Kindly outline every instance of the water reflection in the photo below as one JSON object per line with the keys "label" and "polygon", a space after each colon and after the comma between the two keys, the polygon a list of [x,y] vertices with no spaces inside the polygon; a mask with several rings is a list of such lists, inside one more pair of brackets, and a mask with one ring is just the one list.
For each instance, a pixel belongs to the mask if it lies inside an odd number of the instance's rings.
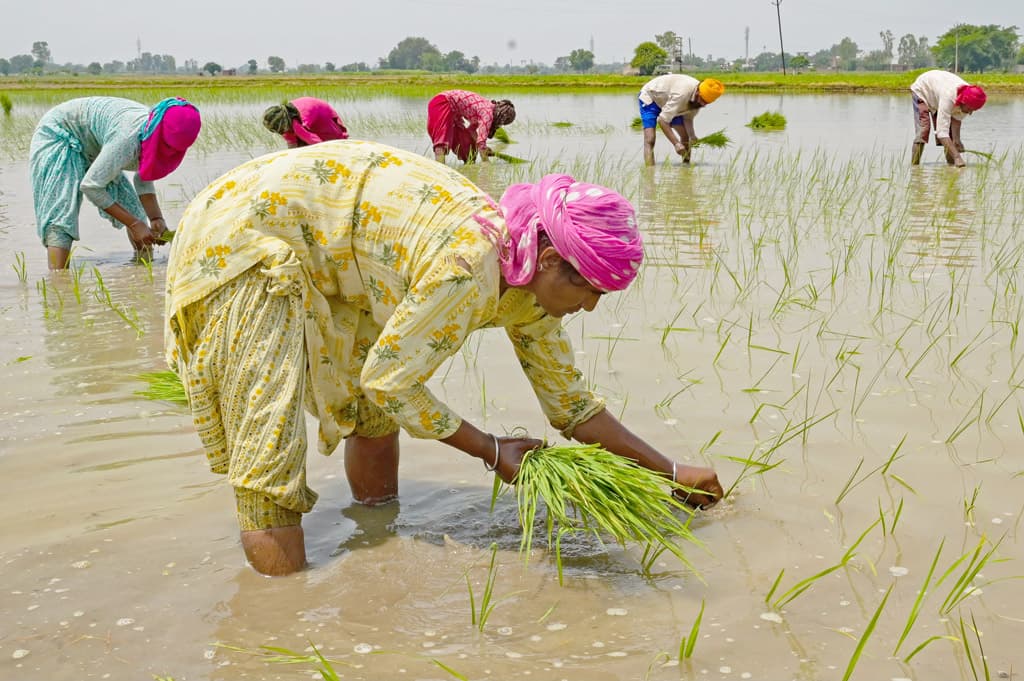
{"label": "water reflection", "polygon": [[974,196],[969,193],[964,196],[963,185],[971,180],[961,172],[950,168],[943,163],[942,166],[917,166],[911,170],[907,191],[908,212],[907,225],[910,232],[906,252],[927,262],[959,268],[969,267],[975,259],[978,246],[978,238],[975,229],[975,216]]}

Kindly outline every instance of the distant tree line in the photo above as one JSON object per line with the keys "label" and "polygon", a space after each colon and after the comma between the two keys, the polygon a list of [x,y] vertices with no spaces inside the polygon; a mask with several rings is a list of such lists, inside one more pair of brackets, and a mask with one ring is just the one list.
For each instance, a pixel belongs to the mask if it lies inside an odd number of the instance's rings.
{"label": "distant tree line", "polygon": [[[813,53],[785,54],[786,64],[794,69],[882,71],[895,68],[914,69],[934,67],[973,72],[1009,70],[1024,62],[1024,47],[1016,26],[957,24],[942,34],[932,46],[927,37],[907,34],[897,40],[890,30],[880,30],[881,48],[864,52],[852,38],[844,37],[837,43]],[[596,64],[593,51],[578,48],[555,60],[553,65],[529,62],[483,65],[478,56],[468,57],[458,49],[445,53],[424,37],[407,37],[399,42],[387,55],[378,59],[376,69],[421,70],[435,72],[493,73],[500,72],[525,73],[604,72],[620,70],[625,64]],[[262,67],[255,58],[236,68],[226,68],[211,60],[200,66],[196,59],[186,59],[180,65],[172,55],[144,52],[126,61],[92,62],[88,64],[55,64],[48,41],[35,41],[29,53],[0,58],[0,75],[42,74],[56,72],[102,74],[145,73],[257,74]],[[724,70],[775,71],[782,67],[782,55],[767,50],[748,59],[728,59],[682,53],[682,38],[673,32],[667,31],[637,45],[628,65],[645,75],[670,70]],[[329,61],[323,64],[301,63],[289,69],[281,56],[268,56],[264,69],[272,73],[367,72],[375,68],[364,62],[355,62],[339,65]]]}
{"label": "distant tree line", "polygon": [[[813,53],[786,54],[786,64],[796,69],[852,71],[856,70],[879,71],[892,69],[894,65],[907,69],[936,67],[974,72],[1009,70],[1019,64],[1024,64],[1024,48],[1016,26],[958,24],[939,37],[935,45],[929,45],[928,37],[906,34],[897,41],[890,29],[879,32],[883,48],[864,52],[853,39],[846,37],[830,47]],[[655,35],[655,40],[642,42],[635,49],[631,65],[642,74],[650,75],[660,68],[703,70],[738,70],[773,71],[781,69],[782,59],[778,52],[765,51],[747,60],[740,59],[731,61],[681,54],[679,36],[672,32]]]}

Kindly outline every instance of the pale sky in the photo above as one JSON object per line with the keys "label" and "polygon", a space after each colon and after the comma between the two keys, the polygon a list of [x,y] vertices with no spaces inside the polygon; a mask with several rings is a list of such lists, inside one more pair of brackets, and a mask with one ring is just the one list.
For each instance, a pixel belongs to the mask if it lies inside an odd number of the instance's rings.
{"label": "pale sky", "polygon": [[[0,0],[0,58],[29,52],[34,40],[48,41],[55,63],[127,60],[136,55],[136,39],[141,40],[142,51],[173,55],[180,65],[185,60],[214,61],[229,69],[254,57],[264,69],[268,55],[281,56],[287,64],[332,62],[338,65],[362,61],[374,66],[405,36],[423,36],[445,53],[457,49],[470,57],[479,56],[483,64],[537,62],[549,63],[577,48],[592,49],[599,64],[631,58],[636,45],[668,30],[692,40],[692,53],[732,59],[744,57],[744,27],[750,27],[750,56],[779,49],[776,10],[769,0],[708,0],[704,3],[662,0],[381,0],[286,1],[252,0],[239,4],[217,0],[180,0],[143,2],[63,0]],[[863,51],[881,48],[880,30],[890,29],[898,40],[905,33],[926,36],[930,43],[956,23],[1024,26],[1024,0],[976,0],[969,2],[914,0],[781,0],[783,36],[787,53],[814,52],[850,36]]]}

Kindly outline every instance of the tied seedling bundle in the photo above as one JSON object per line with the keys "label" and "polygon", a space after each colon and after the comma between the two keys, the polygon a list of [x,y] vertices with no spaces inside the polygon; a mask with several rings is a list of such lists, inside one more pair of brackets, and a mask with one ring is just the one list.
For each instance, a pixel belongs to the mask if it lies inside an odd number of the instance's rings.
{"label": "tied seedling bundle", "polygon": [[142,373],[136,377],[145,382],[149,385],[144,389],[135,392],[135,394],[154,401],[165,401],[183,405],[188,405],[188,399],[183,385],[179,377],[175,372],[169,370],[165,371]]}
{"label": "tied seedling bundle", "polygon": [[[535,520],[542,505],[546,510],[546,535],[548,546],[554,549],[560,584],[562,580],[561,542],[567,534],[591,534],[599,540],[610,535],[621,546],[633,541],[645,545],[643,564],[646,572],[663,551],[668,551],[693,570],[692,565],[677,542],[681,540],[701,545],[688,527],[693,511],[672,494],[673,490],[691,491],[631,460],[614,454],[597,445],[547,446],[531,451],[523,458],[515,483],[522,536],[520,550],[528,557],[532,548]],[[502,490],[501,479],[496,477],[493,501]]]}

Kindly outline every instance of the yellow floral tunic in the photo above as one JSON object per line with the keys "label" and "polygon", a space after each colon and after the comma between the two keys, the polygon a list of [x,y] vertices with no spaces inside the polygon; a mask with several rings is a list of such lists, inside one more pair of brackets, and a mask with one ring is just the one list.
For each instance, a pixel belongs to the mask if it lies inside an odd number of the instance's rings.
{"label": "yellow floral tunic", "polygon": [[[399,426],[415,437],[440,439],[454,434],[462,420],[425,386],[434,371],[461,347],[470,331],[488,326],[503,326],[551,424],[566,433],[601,410],[604,404],[585,387],[559,320],[546,315],[529,292],[510,288],[499,298],[500,272],[495,247],[484,237],[474,214],[505,228],[489,197],[460,174],[424,157],[375,143],[350,140],[324,143],[259,157],[227,173],[200,193],[187,208],[173,242],[167,273],[165,334],[169,365],[178,369],[189,344],[173,320],[191,305],[200,304],[220,287],[259,264],[276,285],[301,294],[308,367],[307,404],[320,421],[320,451],[329,455],[343,438],[357,431],[368,436],[394,432]],[[365,421],[379,422],[366,433]]]}

